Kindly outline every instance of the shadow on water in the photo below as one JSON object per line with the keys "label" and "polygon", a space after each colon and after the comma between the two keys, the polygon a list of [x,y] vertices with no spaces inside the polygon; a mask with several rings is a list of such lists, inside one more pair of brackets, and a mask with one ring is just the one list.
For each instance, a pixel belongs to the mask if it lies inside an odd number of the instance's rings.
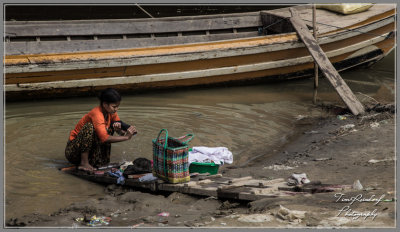
{"label": "shadow on water", "polygon": [[[220,87],[173,91],[167,91],[136,95],[124,95],[118,112],[122,120],[135,125],[139,132],[131,141],[113,144],[111,161],[133,160],[139,157],[152,158],[152,146],[151,142],[162,128],[168,129],[170,135],[176,137],[189,133],[195,134],[195,139],[189,144],[193,146],[226,147],[234,154],[234,164],[243,163],[254,155],[268,154],[273,147],[283,143],[293,133],[295,117],[299,115],[318,116],[324,113],[311,104],[313,84],[311,79],[290,81],[243,86]],[[75,202],[103,195],[103,187],[60,172],[56,169],[68,165],[64,157],[64,150],[70,131],[82,116],[98,104],[97,98],[87,97],[29,102],[7,103],[5,107],[5,170],[6,218],[14,217],[36,212],[48,213]],[[394,53],[369,69],[354,69],[341,74],[354,92],[359,92],[380,101],[394,102]],[[319,98],[325,101],[340,102],[335,91],[323,77],[320,83]]]}

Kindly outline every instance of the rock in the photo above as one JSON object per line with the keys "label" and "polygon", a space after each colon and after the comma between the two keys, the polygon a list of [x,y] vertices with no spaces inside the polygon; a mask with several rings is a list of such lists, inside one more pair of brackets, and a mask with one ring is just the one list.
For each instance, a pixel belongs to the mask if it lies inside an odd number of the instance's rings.
{"label": "rock", "polygon": [[316,227],[319,223],[322,220],[316,216],[313,215],[309,213],[307,213],[306,212],[305,217],[303,221],[305,222],[306,226],[312,227]]}
{"label": "rock", "polygon": [[289,210],[281,205],[280,206],[280,207],[275,215],[278,218],[282,220],[286,220],[290,222],[295,222],[300,223],[303,218],[304,220],[306,211]]}
{"label": "rock", "polygon": [[8,226],[18,227],[22,227],[26,226],[26,223],[25,222],[21,222],[18,218],[12,218],[5,224]]}
{"label": "rock", "polygon": [[220,210],[224,210],[228,209],[235,208],[240,205],[240,204],[236,202],[235,203],[231,203],[228,201],[224,201],[226,202],[223,202],[219,208]]}
{"label": "rock", "polygon": [[379,127],[380,124],[378,122],[374,122],[370,124],[371,129],[372,128],[376,128]]}
{"label": "rock", "polygon": [[358,190],[362,190],[363,188],[363,187],[360,182],[361,181],[357,180],[353,183],[352,187],[353,189]]}
{"label": "rock", "polygon": [[252,214],[248,215],[240,215],[237,220],[241,222],[256,223],[266,222],[270,222],[273,218],[270,215],[266,214]]}
{"label": "rock", "polygon": [[326,157],[322,158],[316,158],[312,160],[315,161],[321,161],[332,160],[332,157],[327,158],[329,157]]}
{"label": "rock", "polygon": [[287,170],[294,169],[294,167],[287,166],[283,165],[275,165],[277,164],[266,167],[262,168],[265,169],[271,169],[275,171],[282,170]]}
{"label": "rock", "polygon": [[354,124],[346,124],[346,125],[339,127],[346,130],[356,127],[355,126]]}
{"label": "rock", "polygon": [[393,161],[393,159],[389,158],[387,159],[383,159],[379,160],[373,159],[369,160],[368,163],[372,163],[372,164],[388,161]]}

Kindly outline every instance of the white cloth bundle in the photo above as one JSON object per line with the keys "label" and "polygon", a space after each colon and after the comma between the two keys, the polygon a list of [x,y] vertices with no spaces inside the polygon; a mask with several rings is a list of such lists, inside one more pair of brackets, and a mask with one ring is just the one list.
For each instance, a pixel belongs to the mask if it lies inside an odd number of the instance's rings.
{"label": "white cloth bundle", "polygon": [[233,156],[231,152],[225,147],[206,147],[203,146],[199,147],[193,147],[191,152],[190,150],[188,160],[189,164],[193,162],[206,163],[214,162],[216,164],[222,165],[226,163],[229,164],[233,163]]}

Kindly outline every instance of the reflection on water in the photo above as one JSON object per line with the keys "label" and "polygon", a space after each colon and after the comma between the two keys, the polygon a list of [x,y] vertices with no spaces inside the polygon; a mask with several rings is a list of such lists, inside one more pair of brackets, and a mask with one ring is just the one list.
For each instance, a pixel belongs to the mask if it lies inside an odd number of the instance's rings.
{"label": "reflection on water", "polygon": [[[292,133],[295,117],[299,115],[319,115],[323,113],[311,105],[313,83],[311,79],[250,86],[201,89],[186,91],[174,91],[128,96],[124,96],[118,113],[123,121],[136,125],[139,132],[132,140],[112,145],[112,163],[141,157],[152,158],[152,146],[151,142],[162,128],[168,129],[170,135],[176,137],[189,133],[196,134],[190,146],[226,146],[234,153],[234,161],[239,164],[256,155],[267,154],[272,147],[282,143]],[[98,104],[96,98],[72,98],[33,102],[8,103],[5,108],[5,136],[6,218],[14,217],[36,212],[48,213],[78,201],[100,196],[104,194],[104,187],[60,172],[57,168],[68,165],[64,157],[64,150],[70,132],[81,117]],[[352,90],[374,98],[379,101],[394,101],[394,53],[370,69],[354,69],[341,74]],[[321,79],[318,97],[326,101],[339,101],[336,93],[325,79]]]}

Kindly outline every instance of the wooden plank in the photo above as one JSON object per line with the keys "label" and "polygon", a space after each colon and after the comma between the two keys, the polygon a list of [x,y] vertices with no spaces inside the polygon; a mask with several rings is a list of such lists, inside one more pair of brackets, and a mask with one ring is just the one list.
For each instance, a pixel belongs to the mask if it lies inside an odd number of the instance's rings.
{"label": "wooden plank", "polygon": [[[72,23],[90,24],[97,23],[114,23],[118,22],[123,23],[131,23],[135,22],[137,23],[141,22],[162,21],[166,22],[171,21],[179,21],[177,20],[185,21],[190,20],[211,19],[224,17],[229,18],[240,17],[251,16],[256,17],[254,16],[259,16],[260,12],[256,11],[254,12],[237,13],[219,14],[202,15],[188,16],[180,16],[166,17],[154,19],[145,18],[125,19],[94,19],[72,20],[63,20],[63,22],[71,24]],[[5,21],[6,24],[15,26],[19,25],[21,26],[30,24],[31,25],[57,24],[60,24],[60,21],[54,20],[49,21]]]}
{"label": "wooden plank", "polygon": [[134,38],[120,39],[76,40],[66,41],[24,42],[10,42],[5,45],[5,49],[6,55],[34,54],[59,53],[79,52],[86,51],[116,50],[121,49],[127,49],[158,46],[183,44],[190,43],[199,43],[223,40],[246,38],[255,37],[259,36],[257,31],[252,32],[247,32],[218,34],[202,35],[197,35],[174,37]]}
{"label": "wooden plank", "polygon": [[[251,177],[237,178],[222,177],[218,176],[217,178],[212,178],[199,181],[192,181],[185,183],[172,184],[159,180],[147,182],[141,182],[136,179],[125,179],[125,184],[122,186],[149,190],[154,192],[158,191],[177,192],[202,196],[212,196],[220,198],[224,198],[250,201],[257,200],[268,197],[275,197],[290,196],[289,192],[283,192],[278,189],[283,188],[292,192],[291,188],[286,186],[286,183],[283,178],[272,180],[251,179]],[[87,173],[87,172],[68,167],[60,169],[64,172],[71,174],[90,181],[105,184],[116,184],[118,178],[106,175],[96,175]],[[327,188],[316,189],[321,192],[328,191],[333,191],[345,189],[343,186],[327,185],[323,185]],[[249,183],[263,183],[267,188],[248,187],[243,185],[246,181]],[[221,189],[220,186],[227,186],[226,183],[231,183],[231,185],[239,185],[234,188],[225,188]],[[291,195],[295,194],[294,191]]]}
{"label": "wooden plank", "polygon": [[292,17],[290,19],[299,36],[306,46],[313,58],[318,63],[319,67],[324,74],[333,86],[342,99],[349,108],[351,112],[355,115],[361,114],[365,111],[364,107],[355,96],[336,70],[333,66],[324,52],[313,37],[309,31],[305,23],[299,18],[297,13],[294,9],[290,9],[292,13]]}
{"label": "wooden plank", "polygon": [[57,36],[82,36],[105,35],[134,34],[168,33],[173,32],[199,31],[212,30],[218,30],[234,28],[244,28],[261,26],[261,21],[259,13],[254,15],[234,16],[226,17],[222,16],[205,19],[198,19],[194,18],[189,20],[183,20],[179,18],[172,20],[155,19],[146,21],[138,21],[134,19],[121,21],[97,22],[95,21],[83,23],[76,21],[41,24],[30,24],[28,23],[21,25],[6,24],[5,29],[6,35],[12,38],[14,37]]}
{"label": "wooden plank", "polygon": [[218,182],[218,184],[231,184],[240,182],[245,181],[247,181],[253,178],[251,176],[247,176],[245,177],[237,178],[233,178],[226,181]]}

